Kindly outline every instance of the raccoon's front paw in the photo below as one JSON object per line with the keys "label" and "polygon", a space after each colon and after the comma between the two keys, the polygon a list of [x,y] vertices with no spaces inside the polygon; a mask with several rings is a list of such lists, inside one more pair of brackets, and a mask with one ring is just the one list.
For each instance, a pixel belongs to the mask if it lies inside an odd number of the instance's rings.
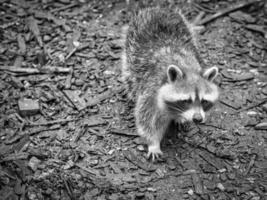
{"label": "raccoon's front paw", "polygon": [[152,146],[152,145],[148,147],[148,152],[147,157],[148,159],[151,158],[153,162],[158,159],[163,155],[163,153],[160,148],[159,146]]}

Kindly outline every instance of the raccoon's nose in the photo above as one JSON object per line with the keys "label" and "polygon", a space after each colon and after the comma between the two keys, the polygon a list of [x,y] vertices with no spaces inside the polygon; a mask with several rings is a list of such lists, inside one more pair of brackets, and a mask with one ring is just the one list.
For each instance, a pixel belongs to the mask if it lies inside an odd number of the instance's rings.
{"label": "raccoon's nose", "polygon": [[200,115],[202,114],[196,113],[193,115],[193,122],[196,123],[201,123],[203,121],[203,117]]}

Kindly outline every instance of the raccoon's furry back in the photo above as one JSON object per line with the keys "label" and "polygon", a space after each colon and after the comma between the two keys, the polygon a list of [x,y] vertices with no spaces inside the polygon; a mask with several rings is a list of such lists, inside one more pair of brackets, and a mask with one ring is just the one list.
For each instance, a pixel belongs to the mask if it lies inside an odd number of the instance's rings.
{"label": "raccoon's furry back", "polygon": [[144,91],[148,86],[155,91],[167,81],[166,72],[166,66],[175,63],[177,63],[178,55],[184,55],[183,49],[190,53],[196,60],[192,62],[201,63],[198,53],[193,33],[191,31],[190,25],[179,11],[174,12],[160,8],[148,8],[137,12],[139,13],[134,14],[128,28],[125,43],[125,50],[122,57],[123,63],[123,72],[128,83],[132,98],[134,98],[136,92]]}

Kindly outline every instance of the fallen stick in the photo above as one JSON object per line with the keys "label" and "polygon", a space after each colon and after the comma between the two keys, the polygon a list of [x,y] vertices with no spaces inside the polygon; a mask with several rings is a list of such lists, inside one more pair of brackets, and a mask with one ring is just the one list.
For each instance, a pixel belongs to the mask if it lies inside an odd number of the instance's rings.
{"label": "fallen stick", "polygon": [[[10,141],[8,141],[8,144],[11,144],[16,142],[22,139],[23,138],[35,135],[36,134],[38,134],[45,131],[51,131],[59,129],[61,127],[57,126],[59,127],[53,127],[49,128],[45,127],[41,127],[37,129],[26,131],[19,135],[15,136],[15,138],[14,138]],[[16,149],[19,147],[15,147]]]}
{"label": "fallen stick", "polygon": [[89,173],[90,174],[95,175],[97,177],[101,177],[100,172],[99,174],[99,170],[98,172],[97,170],[90,167],[85,167],[80,164],[76,163],[75,162],[75,166]]}
{"label": "fallen stick", "polygon": [[77,47],[74,47],[70,52],[65,58],[65,61],[71,57],[78,49]]}
{"label": "fallen stick", "polygon": [[58,73],[69,73],[73,70],[71,68],[57,67],[53,67],[49,66],[40,68],[27,68],[11,66],[0,66],[0,71],[6,71],[14,73],[18,73],[28,75],[37,74],[41,74]]}
{"label": "fallen stick", "polygon": [[100,103],[106,99],[110,98],[116,94],[117,94],[123,91],[124,89],[122,86],[121,88],[117,88],[113,90],[108,90],[100,94],[99,94],[95,97],[88,99],[87,98],[88,102],[86,106],[87,107],[95,106],[95,105]]}
{"label": "fallen stick", "polygon": [[265,27],[263,26],[251,24],[249,24],[243,27],[248,28],[246,29],[250,30],[261,33],[262,35],[263,33],[263,35],[267,40],[267,30],[263,28]]}
{"label": "fallen stick", "polygon": [[262,101],[250,104],[250,105],[244,108],[242,108],[238,110],[237,110],[232,114],[235,114],[248,110],[252,109],[256,107],[258,107],[265,103],[266,101],[267,103],[267,98],[263,99]]}
{"label": "fallen stick", "polygon": [[1,159],[0,163],[11,161],[20,160],[24,160],[28,158],[29,154],[25,152],[20,152],[22,153],[14,153],[6,155],[5,157]]}
{"label": "fallen stick", "polygon": [[195,18],[192,22],[193,25],[197,26],[205,14],[205,12],[200,12]]}
{"label": "fallen stick", "polygon": [[45,122],[41,123],[32,123],[26,124],[29,126],[44,126],[56,124],[60,124],[70,122],[79,120],[76,118],[74,119],[62,119],[50,121]]}
{"label": "fallen stick", "polygon": [[237,108],[237,107],[226,102],[222,100],[219,100],[220,103],[234,110],[238,110],[240,108]]}
{"label": "fallen stick", "polygon": [[138,134],[132,131],[127,130],[123,130],[112,128],[111,128],[109,132],[112,134],[120,135],[127,136],[131,136],[135,137],[140,136]]}
{"label": "fallen stick", "polygon": [[235,5],[231,6],[228,8],[222,10],[218,12],[213,15],[207,17],[200,21],[199,22],[197,25],[203,25],[208,23],[216,19],[229,13],[245,7],[258,2],[263,1],[261,0],[248,0],[250,1],[245,1]]}
{"label": "fallen stick", "polygon": [[40,30],[39,30],[37,22],[33,16],[29,16],[31,17],[28,17],[28,26],[31,31],[35,37],[40,46],[43,47],[43,42],[41,37]]}
{"label": "fallen stick", "polygon": [[193,6],[197,9],[203,11],[207,13],[214,13],[214,10],[213,10],[209,8],[204,7],[201,5],[196,3],[192,3]]}
{"label": "fallen stick", "polygon": [[70,4],[62,7],[56,8],[50,11],[52,13],[57,12],[71,8],[77,6],[78,5],[75,1],[75,3]]}

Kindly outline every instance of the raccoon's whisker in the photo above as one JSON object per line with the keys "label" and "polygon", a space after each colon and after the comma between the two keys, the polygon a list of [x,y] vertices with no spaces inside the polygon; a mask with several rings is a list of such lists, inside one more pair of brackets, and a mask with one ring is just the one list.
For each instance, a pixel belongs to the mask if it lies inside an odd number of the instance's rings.
{"label": "raccoon's whisker", "polygon": [[184,111],[184,109],[176,106],[173,106],[169,105],[169,108],[175,111],[182,112]]}

